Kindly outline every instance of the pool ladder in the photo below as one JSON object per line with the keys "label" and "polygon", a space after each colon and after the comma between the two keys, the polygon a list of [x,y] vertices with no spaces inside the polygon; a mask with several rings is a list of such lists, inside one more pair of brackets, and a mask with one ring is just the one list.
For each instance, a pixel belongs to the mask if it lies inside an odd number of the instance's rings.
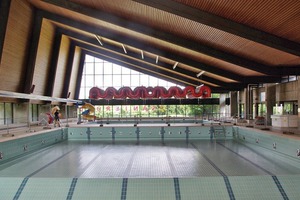
{"label": "pool ladder", "polygon": [[221,138],[226,138],[226,131],[225,127],[220,124],[214,125],[216,124],[212,124],[210,128],[210,137],[211,139],[216,138],[214,139]]}

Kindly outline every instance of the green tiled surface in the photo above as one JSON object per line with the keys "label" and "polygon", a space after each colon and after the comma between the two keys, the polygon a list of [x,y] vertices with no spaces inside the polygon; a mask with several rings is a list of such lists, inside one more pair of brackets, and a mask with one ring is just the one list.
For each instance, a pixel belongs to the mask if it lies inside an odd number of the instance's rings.
{"label": "green tiled surface", "polygon": [[221,199],[223,200],[230,199],[225,185],[223,177],[203,177],[199,178],[183,178],[179,179],[180,183],[180,187],[181,199],[189,199],[193,200],[195,199],[199,200],[216,199]]}
{"label": "green tiled surface", "polygon": [[282,175],[278,176],[277,177],[286,193],[290,200],[299,200],[300,198],[300,175],[293,175],[281,176]]}
{"label": "green tiled surface", "polygon": [[175,192],[173,179],[162,179],[159,178],[155,179],[128,179],[128,183],[126,199],[139,200],[143,199],[144,200],[152,200],[156,199],[171,200],[175,200]]}
{"label": "green tiled surface", "polygon": [[13,199],[13,198],[18,190],[18,189],[24,178],[17,178],[5,177],[1,177],[0,180],[0,199],[2,200],[6,200]]}
{"label": "green tiled surface", "polygon": [[[131,137],[136,137],[136,127],[131,127],[125,130],[116,127],[115,144],[105,137],[112,139],[111,128],[98,129],[89,129],[91,141],[87,141],[88,136],[87,129],[77,130],[68,135],[76,139],[62,142],[52,146],[46,142],[61,136],[60,130],[55,130],[52,134],[29,138],[25,140],[18,140],[0,145],[1,151],[5,151],[4,156],[7,156],[7,151],[12,151],[10,155],[18,155],[13,152],[23,152],[24,142],[28,143],[30,151],[26,152],[24,156],[0,164],[0,199],[13,199],[25,177],[29,177],[18,199],[66,199],[70,189],[73,178],[78,178],[71,199],[121,199],[122,190],[127,199],[176,199],[176,191],[182,199],[229,199],[228,184],[231,188],[236,199],[282,199],[282,195],[277,188],[282,187],[289,199],[300,199],[300,159],[285,154],[300,144],[293,141],[277,139],[278,149],[274,150],[263,146],[271,144],[269,136],[234,130],[240,132],[237,140],[232,140],[226,134],[226,140],[209,140],[203,139],[210,136],[205,129],[189,128],[191,134],[187,135],[191,139],[187,145],[185,136],[186,127],[177,128],[172,127],[165,127],[165,143],[161,143],[160,127],[140,127],[140,143],[136,144]],[[178,177],[179,191],[175,189],[174,177]],[[272,175],[276,175],[279,181],[280,186],[274,182]],[[123,178],[128,178],[128,184],[123,188]],[[278,152],[284,145],[288,149],[282,153]],[[254,140],[259,135],[261,142],[257,144]],[[223,176],[228,177],[229,183],[225,184]],[[45,145],[49,147],[38,150]],[[47,145],[41,143],[44,139]],[[149,141],[150,137],[157,138]],[[199,141],[197,137],[204,137]],[[77,140],[81,138],[87,138],[84,140]]]}
{"label": "green tiled surface", "polygon": [[253,200],[251,199],[268,200],[282,200],[283,198],[278,189],[271,176],[243,176],[239,177],[229,177],[230,182],[236,199],[243,199],[248,200],[246,199]]}
{"label": "green tiled surface", "polygon": [[43,133],[35,135],[29,137],[17,138],[15,140],[11,140],[6,142],[0,142],[0,151],[2,152],[3,158],[4,159],[0,160],[0,164],[10,160],[16,157],[24,155],[29,153],[57,143],[63,141],[67,139],[68,131],[67,129],[56,129],[56,130]]}
{"label": "green tiled surface", "polygon": [[[256,147],[260,147],[281,153],[292,158],[297,158],[296,152],[300,147],[299,140],[295,140],[290,138],[281,137],[267,132],[241,127],[233,127],[232,130],[234,136],[233,138],[246,145],[251,145]],[[273,145],[275,143],[276,143],[276,147],[274,150]]]}
{"label": "green tiled surface", "polygon": [[73,198],[72,199],[76,200],[76,199],[80,200],[89,199],[97,199],[112,200],[117,199],[115,200],[120,200],[121,193],[122,189],[122,179],[109,179],[103,178],[105,179],[78,179],[76,186],[76,188],[73,194]]}
{"label": "green tiled surface", "polygon": [[[155,199],[172,200],[176,199],[175,187],[173,178],[129,178],[126,187],[122,188],[123,182],[123,178],[101,178],[91,179],[82,178],[77,180],[77,184],[74,186],[74,190],[69,199],[81,200],[86,199],[92,200],[97,199],[104,199],[106,200],[121,199],[121,195],[123,194],[124,199],[133,200],[151,200]],[[256,200],[269,200],[283,199],[271,176],[233,176],[228,178],[234,194],[235,199]],[[195,178],[178,178],[179,188],[177,192],[182,200],[186,200],[197,199],[201,200],[230,199],[223,177],[199,177]],[[42,200],[53,200],[67,199],[72,181],[72,178],[29,178],[19,196],[19,199]],[[1,185],[0,190],[0,199],[13,199],[17,193],[18,189],[22,182],[23,178],[0,178]],[[290,200],[298,200],[300,195],[299,181],[300,175],[296,176],[279,176],[280,181],[287,195]]]}
{"label": "green tiled surface", "polygon": [[70,186],[72,179],[66,178],[30,178],[27,183],[22,192],[19,198],[21,200],[48,199],[57,199],[55,200],[62,199],[66,199],[67,197]]}

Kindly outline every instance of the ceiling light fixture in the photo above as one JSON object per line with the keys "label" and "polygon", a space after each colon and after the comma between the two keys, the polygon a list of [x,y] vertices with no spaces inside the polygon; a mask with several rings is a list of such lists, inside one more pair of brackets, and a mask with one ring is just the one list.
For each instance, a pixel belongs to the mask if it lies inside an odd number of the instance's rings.
{"label": "ceiling light fixture", "polygon": [[159,56],[156,56],[156,64],[158,64]]}
{"label": "ceiling light fixture", "polygon": [[173,66],[173,70],[174,69],[177,67],[178,63],[177,61]]}
{"label": "ceiling light fixture", "polygon": [[125,47],[123,43],[122,46],[125,54],[127,54],[126,48]]}
{"label": "ceiling light fixture", "polygon": [[95,34],[95,37],[101,46],[103,46],[103,43],[101,41],[101,37]]}
{"label": "ceiling light fixture", "polygon": [[204,71],[199,72],[196,76],[199,77],[206,72]]}
{"label": "ceiling light fixture", "polygon": [[142,51],[141,49],[141,56],[143,60],[144,58],[143,49]]}

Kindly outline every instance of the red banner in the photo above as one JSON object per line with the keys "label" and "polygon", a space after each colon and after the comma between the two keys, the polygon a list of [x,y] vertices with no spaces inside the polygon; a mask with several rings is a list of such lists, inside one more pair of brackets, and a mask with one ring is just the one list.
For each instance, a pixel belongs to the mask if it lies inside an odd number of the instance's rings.
{"label": "red banner", "polygon": [[211,91],[209,87],[204,85],[198,87],[188,86],[183,89],[175,86],[171,87],[167,90],[166,88],[158,86],[156,87],[148,87],[140,86],[142,87],[137,87],[133,90],[129,87],[123,87],[118,90],[112,87],[108,87],[105,91],[97,87],[90,88],[89,97],[91,99],[108,99],[106,100],[115,99],[127,99],[125,98],[134,99],[144,99],[163,98],[163,99],[175,97],[176,98],[206,98],[211,97]]}

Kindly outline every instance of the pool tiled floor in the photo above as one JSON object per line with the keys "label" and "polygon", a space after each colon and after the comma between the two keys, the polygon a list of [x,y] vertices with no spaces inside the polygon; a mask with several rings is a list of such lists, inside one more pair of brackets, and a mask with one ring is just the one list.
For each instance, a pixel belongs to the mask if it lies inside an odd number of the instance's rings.
{"label": "pool tiled floor", "polygon": [[66,141],[10,162],[0,165],[0,193],[0,199],[287,199],[300,199],[300,167],[284,162],[285,158],[275,154],[268,150],[262,151],[254,151],[250,148],[232,140],[215,141],[205,140],[193,140],[188,143],[182,142],[168,142],[164,144],[152,141],[144,141],[139,144],[128,142],[117,144],[106,143],[97,141],[90,142],[78,141]]}

